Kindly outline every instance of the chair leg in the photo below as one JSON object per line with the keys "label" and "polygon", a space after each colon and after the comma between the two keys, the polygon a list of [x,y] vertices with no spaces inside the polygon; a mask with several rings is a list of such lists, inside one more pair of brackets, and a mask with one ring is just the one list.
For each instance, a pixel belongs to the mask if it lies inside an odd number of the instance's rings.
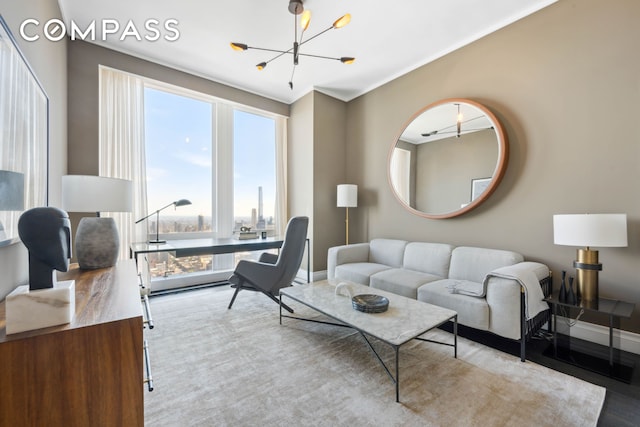
{"label": "chair leg", "polygon": [[244,282],[240,282],[236,287],[235,291],[229,304],[228,309],[232,309],[231,308],[238,294],[242,287],[242,283]]}

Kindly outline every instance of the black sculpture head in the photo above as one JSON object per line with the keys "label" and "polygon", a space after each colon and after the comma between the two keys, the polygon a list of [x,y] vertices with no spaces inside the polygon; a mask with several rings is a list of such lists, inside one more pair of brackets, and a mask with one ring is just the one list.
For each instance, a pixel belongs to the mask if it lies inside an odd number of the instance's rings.
{"label": "black sculpture head", "polygon": [[71,256],[71,230],[69,216],[65,211],[52,207],[39,207],[25,211],[20,217],[18,224],[18,232],[22,241],[29,251],[29,272],[30,290],[53,288],[55,281],[55,275],[54,270],[67,271],[69,267],[69,260]]}

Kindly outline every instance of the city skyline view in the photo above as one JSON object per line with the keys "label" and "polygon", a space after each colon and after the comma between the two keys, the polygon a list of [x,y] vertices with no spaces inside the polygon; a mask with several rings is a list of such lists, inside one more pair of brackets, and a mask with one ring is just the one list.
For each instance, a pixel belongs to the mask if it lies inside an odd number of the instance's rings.
{"label": "city skyline view", "polygon": [[[160,215],[160,219],[171,217],[195,217],[199,215],[212,219],[212,184],[214,169],[215,104],[208,102],[147,87],[145,91],[145,138],[147,165],[147,208],[151,212],[179,199],[189,199],[193,204],[174,209],[170,208],[163,210]],[[275,121],[271,118],[234,109],[233,114],[233,196],[234,202],[233,215],[235,220],[251,218],[253,209],[258,209],[258,198],[259,186],[263,189],[263,206],[265,219],[275,215]]]}
{"label": "city skyline view", "polygon": [[[216,103],[180,95],[153,88],[145,87],[145,146],[147,189],[147,210],[152,212],[180,199],[188,199],[192,204],[174,208],[170,207],[147,219],[147,228],[151,234],[156,232],[156,221],[160,235],[176,233],[204,233],[213,231],[213,204],[217,123]],[[226,230],[229,234],[243,226],[255,228],[258,222],[262,229],[273,230],[275,207],[275,119],[233,109],[233,177],[219,184],[233,189],[233,230]],[[239,259],[255,257],[254,253],[237,253],[233,262],[225,258],[215,258],[211,255],[177,258],[169,253],[149,254],[148,260],[152,277],[173,277],[188,274],[203,273],[232,268]]]}

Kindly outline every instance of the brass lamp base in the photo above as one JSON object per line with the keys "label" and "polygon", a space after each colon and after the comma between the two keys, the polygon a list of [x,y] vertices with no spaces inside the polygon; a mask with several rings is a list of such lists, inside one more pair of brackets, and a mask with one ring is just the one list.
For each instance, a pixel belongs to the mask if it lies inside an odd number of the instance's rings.
{"label": "brass lamp base", "polygon": [[574,261],[574,266],[577,271],[577,286],[578,298],[585,307],[597,308],[599,295],[598,273],[602,268],[602,264],[598,263],[598,251],[587,248],[577,250],[577,261]]}

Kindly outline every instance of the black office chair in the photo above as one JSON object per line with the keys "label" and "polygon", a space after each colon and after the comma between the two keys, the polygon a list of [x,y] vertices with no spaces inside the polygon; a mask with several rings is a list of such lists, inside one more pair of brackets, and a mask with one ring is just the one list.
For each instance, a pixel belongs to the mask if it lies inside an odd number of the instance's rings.
{"label": "black office chair", "polygon": [[[228,308],[231,308],[240,290],[246,290],[262,292],[274,301],[280,305],[278,295],[279,289],[291,286],[302,260],[307,233],[308,223],[308,217],[292,217],[288,223],[283,244],[278,255],[263,253],[258,261],[240,260],[232,276],[228,279],[235,291]],[[288,311],[293,313],[292,309],[283,303],[282,306]]]}

